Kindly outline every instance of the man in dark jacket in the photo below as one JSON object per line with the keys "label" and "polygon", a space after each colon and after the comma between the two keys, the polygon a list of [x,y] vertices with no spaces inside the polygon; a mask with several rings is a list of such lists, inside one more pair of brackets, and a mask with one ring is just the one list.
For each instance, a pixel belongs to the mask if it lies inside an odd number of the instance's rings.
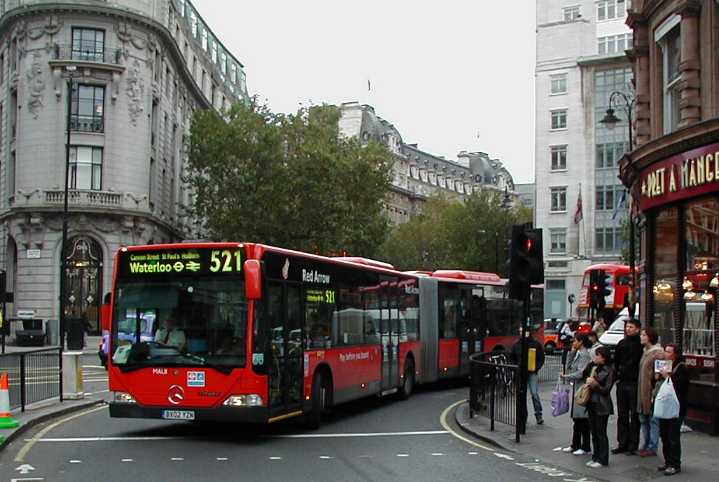
{"label": "man in dark jacket", "polygon": [[[537,424],[539,425],[543,424],[542,410],[542,406],[538,391],[538,373],[545,361],[543,345],[532,337],[532,332],[527,330],[527,339],[528,359],[531,359],[530,354],[534,349],[534,358],[535,360],[534,367],[528,366],[529,367],[527,384],[532,398]],[[522,330],[520,326],[519,332],[520,338],[512,347],[511,352],[512,361],[519,365],[521,357],[521,335]]]}
{"label": "man in dark jacket", "polygon": [[614,371],[617,382],[617,436],[618,446],[612,450],[613,454],[625,453],[629,455],[634,455],[638,449],[640,426],[637,408],[637,386],[639,366],[643,351],[640,339],[640,332],[641,326],[639,320],[631,319],[625,322],[625,336],[617,345],[614,358]]}

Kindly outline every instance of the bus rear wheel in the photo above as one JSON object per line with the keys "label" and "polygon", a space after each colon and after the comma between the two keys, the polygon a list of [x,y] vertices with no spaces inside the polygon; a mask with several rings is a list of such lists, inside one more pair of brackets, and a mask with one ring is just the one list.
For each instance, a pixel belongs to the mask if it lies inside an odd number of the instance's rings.
{"label": "bus rear wheel", "polygon": [[414,389],[415,379],[415,373],[414,364],[411,359],[406,361],[402,386],[400,390],[400,398],[403,400],[407,400],[412,394]]}
{"label": "bus rear wheel", "polygon": [[320,372],[316,372],[313,378],[311,401],[312,409],[306,416],[306,427],[313,430],[318,428],[321,424],[322,415],[327,406],[327,384],[324,378]]}

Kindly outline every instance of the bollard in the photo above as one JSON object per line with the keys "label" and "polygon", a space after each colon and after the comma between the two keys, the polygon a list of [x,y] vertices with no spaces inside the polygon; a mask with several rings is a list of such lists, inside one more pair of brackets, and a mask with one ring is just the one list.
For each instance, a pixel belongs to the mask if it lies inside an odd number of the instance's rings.
{"label": "bollard", "polygon": [[0,376],[0,429],[4,429],[15,428],[19,426],[19,424],[16,420],[12,418],[10,411],[9,396],[9,386],[7,373],[2,373]]}
{"label": "bollard", "polygon": [[62,353],[63,361],[62,379],[63,387],[63,399],[83,399],[85,395],[84,390],[82,367],[82,351],[66,351]]}

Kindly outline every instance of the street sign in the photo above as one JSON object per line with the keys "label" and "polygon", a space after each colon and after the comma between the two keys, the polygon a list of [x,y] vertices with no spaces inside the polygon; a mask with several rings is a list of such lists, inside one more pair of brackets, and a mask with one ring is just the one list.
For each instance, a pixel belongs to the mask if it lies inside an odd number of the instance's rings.
{"label": "street sign", "polygon": [[27,252],[27,259],[40,259],[41,257],[41,250],[39,249],[28,249]]}
{"label": "street sign", "polygon": [[30,319],[35,318],[35,311],[33,310],[22,310],[18,309],[16,313],[18,318],[26,319]]}

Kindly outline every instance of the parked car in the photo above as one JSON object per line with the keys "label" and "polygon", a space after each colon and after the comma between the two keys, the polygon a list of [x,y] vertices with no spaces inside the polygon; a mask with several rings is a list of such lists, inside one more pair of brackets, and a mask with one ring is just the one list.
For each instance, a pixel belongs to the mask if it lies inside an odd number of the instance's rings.
{"label": "parked car", "polygon": [[[628,308],[625,308],[620,311],[615,321],[611,323],[607,330],[603,333],[599,340],[601,344],[613,350],[619,342],[624,336],[624,329],[625,321],[630,318]],[[635,318],[639,316],[638,309],[638,304],[635,308]]]}
{"label": "parked car", "polygon": [[560,348],[561,344],[559,341],[559,334],[564,322],[564,321],[553,318],[544,320],[544,345],[545,353],[551,354]]}

